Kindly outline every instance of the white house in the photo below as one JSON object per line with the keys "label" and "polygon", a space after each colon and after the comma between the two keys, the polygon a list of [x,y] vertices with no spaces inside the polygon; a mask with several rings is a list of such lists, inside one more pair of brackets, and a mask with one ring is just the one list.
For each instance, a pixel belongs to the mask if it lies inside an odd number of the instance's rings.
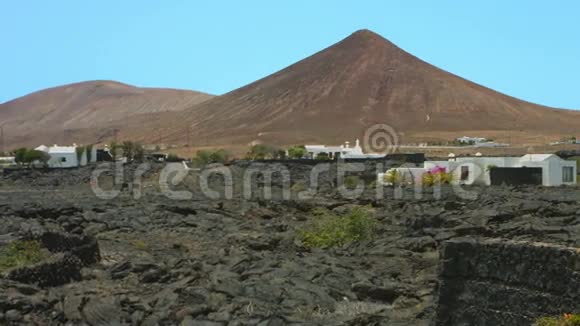
{"label": "white house", "polygon": [[49,168],[71,168],[81,166],[85,166],[89,163],[94,163],[97,159],[97,151],[95,147],[91,147],[90,162],[87,154],[88,154],[85,148],[80,155],[80,161],[77,152],[77,145],[73,143],[73,146],[59,146],[55,144],[55,145],[49,147],[44,145],[37,147],[36,150],[44,151],[50,155],[50,159],[47,163]]}
{"label": "white house", "polygon": [[15,157],[9,156],[11,157],[0,157],[0,167],[4,167],[9,166],[16,165]]}
{"label": "white house", "polygon": [[[443,168],[448,172],[452,173],[454,182],[469,185],[477,184],[486,185],[490,185],[493,183],[492,176],[492,169],[499,168],[494,171],[501,171],[504,176],[514,175],[524,170],[509,170],[520,168],[530,168],[525,171],[536,171],[543,186],[575,185],[577,180],[577,166],[576,161],[572,161],[564,160],[553,154],[528,154],[521,157],[451,157],[446,161],[425,161],[423,169],[417,169],[399,168],[395,169],[399,174],[416,181],[418,181],[423,174],[434,169]],[[384,174],[379,174],[378,181],[383,182]]]}
{"label": "white house", "polygon": [[339,146],[311,145],[305,145],[306,152],[309,158],[314,159],[320,154],[327,154],[330,159],[342,158],[347,159],[354,159],[377,158],[381,158],[386,156],[383,154],[365,154],[362,149],[360,145],[360,141],[357,139],[354,147],[350,147],[350,143],[347,141],[343,145]]}
{"label": "white house", "polygon": [[464,137],[457,138],[456,141],[467,144],[477,144],[482,143],[487,141],[487,139],[485,138],[478,137],[474,137],[462,136]]}

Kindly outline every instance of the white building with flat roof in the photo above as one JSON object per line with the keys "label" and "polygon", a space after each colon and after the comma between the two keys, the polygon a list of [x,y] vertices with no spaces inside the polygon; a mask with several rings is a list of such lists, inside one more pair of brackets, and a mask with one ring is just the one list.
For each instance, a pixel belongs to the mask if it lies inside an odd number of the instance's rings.
{"label": "white building with flat roof", "polygon": [[377,154],[373,153],[369,154],[365,154],[362,149],[360,145],[360,141],[357,139],[354,147],[350,147],[350,144],[347,140],[343,145],[337,146],[315,145],[304,145],[307,152],[308,158],[316,159],[319,154],[326,154],[331,159],[343,158],[346,159],[360,159],[377,158],[381,158],[385,157],[385,154]]}
{"label": "white building with flat roof", "polygon": [[[576,185],[577,179],[577,161],[565,160],[554,154],[528,154],[521,157],[485,157],[481,156],[471,157],[451,157],[446,161],[426,161],[422,170],[403,168],[399,168],[393,169],[404,175],[409,175],[416,182],[420,182],[420,178],[423,174],[433,170],[442,168],[447,172],[453,174],[453,182],[460,184],[473,185],[477,184],[482,185],[490,185],[502,182],[492,179],[493,174],[491,170],[497,168],[502,171],[503,176],[509,178],[510,174],[514,175],[522,171],[510,169],[526,168],[531,173],[536,173],[538,178],[537,183],[546,186]],[[385,174],[379,174],[378,179],[381,183]]]}
{"label": "white building with flat roof", "polygon": [[86,164],[96,162],[97,158],[97,152],[95,147],[92,146],[90,156],[85,147],[82,153],[78,154],[77,151],[78,146],[75,143],[71,146],[60,146],[55,144],[55,145],[49,147],[49,146],[42,145],[34,149],[43,151],[49,154],[50,158],[47,164],[49,168],[71,168],[88,165]]}

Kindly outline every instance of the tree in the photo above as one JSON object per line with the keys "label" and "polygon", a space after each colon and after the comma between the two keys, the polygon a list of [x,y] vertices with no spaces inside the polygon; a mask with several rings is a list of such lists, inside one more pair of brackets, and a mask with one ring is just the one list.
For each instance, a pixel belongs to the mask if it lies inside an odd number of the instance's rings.
{"label": "tree", "polygon": [[77,161],[79,165],[80,165],[82,158],[83,155],[86,149],[82,146],[77,146],[75,149],[77,157]]}
{"label": "tree", "polygon": [[113,160],[113,161],[117,161],[117,157],[119,145],[114,141],[110,143],[109,148],[110,154]]}
{"label": "tree", "polygon": [[145,157],[145,150],[143,146],[139,143],[135,143],[134,154],[133,158],[137,161],[143,161]]}
{"label": "tree", "polygon": [[133,142],[129,141],[125,141],[121,143],[121,148],[123,152],[123,154],[127,159],[127,161],[131,161],[133,159],[134,153],[135,145]]}
{"label": "tree", "polygon": [[293,159],[299,159],[303,158],[308,154],[304,145],[297,145],[288,149],[288,156]]}
{"label": "tree", "polygon": [[136,142],[128,141],[124,141],[122,147],[124,152],[124,154],[126,150],[126,154],[125,155],[129,161],[142,161],[144,157],[145,151],[143,147],[140,143]]}
{"label": "tree", "polygon": [[211,157],[212,153],[210,151],[206,150],[200,150],[196,152],[196,156],[192,158],[192,162],[195,166],[199,167],[204,166],[210,163],[211,161]]}
{"label": "tree", "polygon": [[28,150],[27,148],[20,148],[14,151],[15,159],[16,163],[17,163],[20,165],[24,163],[25,163],[25,157]]}
{"label": "tree", "polygon": [[35,162],[39,162],[43,164],[45,166],[50,159],[50,155],[47,153],[43,151],[31,149],[32,150],[28,150],[25,156],[25,162],[29,165]]}
{"label": "tree", "polygon": [[50,156],[47,152],[32,149],[24,148],[20,148],[15,151],[15,161],[21,165],[25,164],[28,166],[35,162],[39,162],[45,164],[50,160]]}
{"label": "tree", "polygon": [[87,156],[87,163],[90,163],[92,159],[92,157],[93,145],[88,145],[86,146]]}

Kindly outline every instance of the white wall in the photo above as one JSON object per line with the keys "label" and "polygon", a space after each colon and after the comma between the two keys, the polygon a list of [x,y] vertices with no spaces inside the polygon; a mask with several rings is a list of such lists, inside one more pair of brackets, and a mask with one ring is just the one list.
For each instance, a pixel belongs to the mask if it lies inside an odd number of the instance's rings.
{"label": "white wall", "polygon": [[48,162],[48,166],[51,168],[67,168],[76,167],[78,166],[78,162],[76,153],[49,153],[50,157],[50,159]]}
{"label": "white wall", "polygon": [[[424,173],[434,168],[439,167],[445,168],[449,172],[453,174],[454,183],[460,183],[470,185],[476,184],[485,185],[491,185],[489,166],[504,167],[538,167],[542,168],[542,185],[547,186],[574,185],[577,183],[577,162],[564,160],[554,155],[542,161],[538,161],[526,160],[519,157],[462,157],[449,161],[426,161],[423,168],[399,168],[395,169],[400,173],[416,179]],[[563,180],[563,167],[573,167],[573,181],[564,183]],[[468,180],[460,181],[462,166],[467,166],[469,170]],[[383,183],[383,178],[384,174],[379,174],[378,178],[378,182]]]}

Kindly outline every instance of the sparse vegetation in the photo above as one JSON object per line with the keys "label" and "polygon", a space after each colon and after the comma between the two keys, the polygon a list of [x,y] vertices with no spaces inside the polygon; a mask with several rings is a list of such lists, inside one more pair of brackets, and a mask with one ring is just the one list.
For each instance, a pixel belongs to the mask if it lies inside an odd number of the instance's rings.
{"label": "sparse vegetation", "polygon": [[41,242],[34,240],[18,240],[10,243],[4,247],[0,247],[0,273],[2,273],[15,268],[31,265],[39,262],[48,258],[50,254],[49,251],[42,247]]}
{"label": "sparse vegetation", "polygon": [[193,165],[199,167],[207,165],[213,163],[225,163],[230,160],[230,153],[223,149],[219,149],[214,151],[207,150],[203,150],[197,151],[196,156],[192,160]]}
{"label": "sparse vegetation", "polygon": [[286,152],[279,148],[274,146],[262,144],[258,144],[251,147],[249,151],[246,154],[246,159],[251,160],[261,160],[280,159],[284,159],[286,156]]}
{"label": "sparse vegetation", "polygon": [[372,238],[374,234],[376,222],[374,218],[370,215],[369,208],[360,206],[353,209],[347,214],[343,215],[337,215],[325,209],[316,209],[313,213],[313,221],[304,229],[299,231],[303,242],[306,247],[318,247],[325,248],[344,245],[353,242],[365,240]]}
{"label": "sparse vegetation", "polygon": [[538,319],[534,324],[534,326],[580,326],[580,314],[564,314],[563,316],[557,317],[543,317]]}

